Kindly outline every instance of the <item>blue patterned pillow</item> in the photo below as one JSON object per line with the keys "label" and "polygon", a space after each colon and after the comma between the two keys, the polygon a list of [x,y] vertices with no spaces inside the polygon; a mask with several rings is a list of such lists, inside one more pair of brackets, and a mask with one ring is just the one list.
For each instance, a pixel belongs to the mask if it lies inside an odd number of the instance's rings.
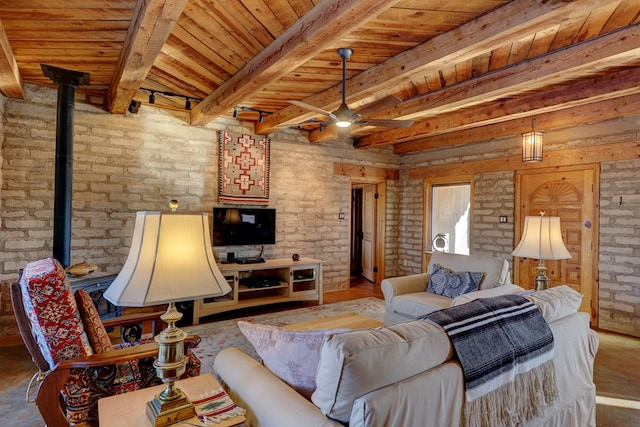
{"label": "blue patterned pillow", "polygon": [[433,264],[433,270],[431,274],[428,286],[426,291],[432,293],[448,297],[453,298],[466,293],[477,290],[480,282],[483,276],[483,272],[453,272],[437,264]]}

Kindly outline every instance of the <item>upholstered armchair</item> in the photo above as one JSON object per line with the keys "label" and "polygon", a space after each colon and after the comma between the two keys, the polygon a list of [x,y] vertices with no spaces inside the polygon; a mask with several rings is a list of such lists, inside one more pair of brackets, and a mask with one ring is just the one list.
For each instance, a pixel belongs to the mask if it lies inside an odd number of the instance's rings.
{"label": "upholstered armchair", "polygon": [[[54,427],[79,424],[98,425],[98,400],[103,397],[160,384],[153,363],[158,352],[158,345],[150,338],[141,341],[112,344],[106,328],[135,324],[150,320],[154,322],[153,333],[159,332],[160,316],[163,312],[125,316],[101,321],[93,302],[85,291],[79,290],[74,294],[62,266],[53,257],[27,264],[17,283],[11,283],[11,296],[20,334],[39,371],[33,377],[28,392],[31,401],[35,402],[47,426]],[[199,344],[199,337],[188,337],[185,341],[185,354],[188,358],[185,377],[200,375],[200,361],[190,350]]]}

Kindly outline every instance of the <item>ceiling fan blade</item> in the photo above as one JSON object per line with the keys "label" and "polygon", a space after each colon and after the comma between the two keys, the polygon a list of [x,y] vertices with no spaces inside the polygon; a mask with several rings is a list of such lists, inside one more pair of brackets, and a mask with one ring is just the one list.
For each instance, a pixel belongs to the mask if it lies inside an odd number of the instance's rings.
{"label": "ceiling fan blade", "polygon": [[396,128],[409,128],[414,124],[414,120],[404,120],[382,119],[369,119],[367,120],[361,120],[356,122],[356,124],[361,125],[377,126],[381,127]]}
{"label": "ceiling fan blade", "polygon": [[394,95],[390,95],[362,107],[356,111],[364,117],[365,117],[387,109],[399,104],[402,103],[402,99]]}
{"label": "ceiling fan blade", "polygon": [[287,102],[310,111],[316,112],[324,115],[332,119],[336,119],[337,118],[334,114],[330,112],[306,103],[301,101],[293,100],[287,100]]}

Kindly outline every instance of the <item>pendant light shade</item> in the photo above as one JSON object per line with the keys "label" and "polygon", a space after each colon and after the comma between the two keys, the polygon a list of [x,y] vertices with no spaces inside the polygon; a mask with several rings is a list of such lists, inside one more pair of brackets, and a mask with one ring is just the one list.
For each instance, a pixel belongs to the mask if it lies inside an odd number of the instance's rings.
{"label": "pendant light shade", "polygon": [[522,162],[539,162],[543,160],[542,136],[542,132],[538,131],[532,131],[522,135]]}

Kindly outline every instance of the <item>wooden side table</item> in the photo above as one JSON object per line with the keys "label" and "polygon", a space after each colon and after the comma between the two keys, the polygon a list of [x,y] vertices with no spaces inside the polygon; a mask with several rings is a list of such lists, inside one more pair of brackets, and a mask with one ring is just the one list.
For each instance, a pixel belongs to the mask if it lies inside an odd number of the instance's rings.
{"label": "wooden side table", "polygon": [[[146,427],[152,425],[146,414],[147,402],[152,400],[156,394],[160,393],[166,386],[161,385],[136,391],[103,398],[98,401],[99,409],[99,426],[104,427]],[[175,383],[192,401],[203,393],[212,392],[221,386],[211,373],[178,381]],[[245,416],[235,416],[214,425],[221,427],[244,426],[246,421]],[[187,425],[206,426],[196,416],[175,426]]]}

